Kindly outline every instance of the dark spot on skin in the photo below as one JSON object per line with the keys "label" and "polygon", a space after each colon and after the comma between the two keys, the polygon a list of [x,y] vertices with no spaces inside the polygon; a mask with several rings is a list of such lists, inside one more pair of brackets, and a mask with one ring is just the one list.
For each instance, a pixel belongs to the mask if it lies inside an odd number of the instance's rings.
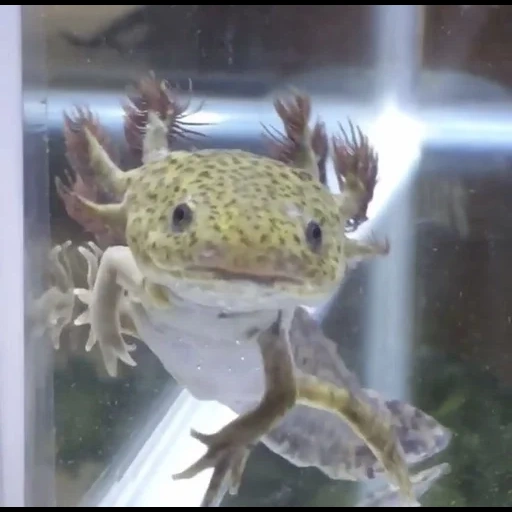
{"label": "dark spot on skin", "polygon": [[435,436],[435,444],[436,448],[440,451],[444,449],[448,444],[450,440],[450,436],[448,436],[441,434],[439,434]]}
{"label": "dark spot on skin", "polygon": [[426,446],[423,445],[425,444],[418,441],[410,439],[405,436],[399,436],[401,446],[406,454],[419,454],[426,451]]}
{"label": "dark spot on skin", "polygon": [[293,436],[291,436],[291,437],[287,439],[287,441],[289,445],[288,449],[288,453],[293,454],[300,453],[301,449],[301,447],[300,438],[297,438]]}
{"label": "dark spot on skin", "polygon": [[418,419],[421,419],[424,415],[419,409],[415,409],[414,412],[414,417]]}
{"label": "dark spot on skin", "polygon": [[410,420],[410,428],[414,429],[415,430],[419,430],[419,422],[417,418],[413,417],[411,417]]}
{"label": "dark spot on skin", "polygon": [[300,171],[299,173],[298,171],[298,177],[303,181],[312,181],[313,178],[312,175],[304,171]]}
{"label": "dark spot on skin", "polygon": [[282,320],[282,310],[279,310],[277,318],[270,328],[270,332],[272,335],[279,336],[280,334],[280,328]]}
{"label": "dark spot on skin", "polygon": [[217,318],[222,319],[227,319],[241,317],[245,316],[248,314],[241,312],[231,312],[221,311],[217,316]]}
{"label": "dark spot on skin", "polygon": [[372,455],[371,452],[371,450],[365,445],[361,445],[357,447],[355,451],[356,458],[362,458],[367,457]]}
{"label": "dark spot on skin", "polygon": [[391,413],[398,416],[402,412],[401,407],[401,402],[398,400],[390,400],[386,402],[386,404]]}
{"label": "dark spot on skin", "polygon": [[246,332],[246,336],[249,338],[251,338],[257,335],[260,331],[257,327],[251,327],[253,328],[249,328]]}

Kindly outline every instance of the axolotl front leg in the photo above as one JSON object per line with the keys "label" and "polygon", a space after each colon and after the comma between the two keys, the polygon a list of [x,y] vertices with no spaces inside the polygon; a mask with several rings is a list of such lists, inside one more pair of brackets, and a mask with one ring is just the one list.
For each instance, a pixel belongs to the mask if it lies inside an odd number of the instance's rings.
{"label": "axolotl front leg", "polygon": [[[137,365],[129,353],[134,349],[124,341],[122,334],[126,333],[135,334],[135,328],[131,321],[127,324],[126,320],[131,320],[129,316],[124,313],[124,300],[136,300],[162,307],[168,306],[165,296],[160,292],[159,288],[148,283],[138,268],[128,247],[122,246],[114,246],[109,248],[102,254],[98,269],[94,268],[94,256],[86,251],[80,251],[89,263],[89,273],[97,274],[91,291],[78,289],[75,292],[80,300],[88,305],[88,310],[74,322],[78,325],[85,323],[84,318],[90,325],[91,331],[88,343],[88,350],[98,341],[107,371],[110,376],[117,376],[117,359],[121,360],[131,367]],[[128,292],[128,298],[124,295]]]}
{"label": "axolotl front leg", "polygon": [[[98,273],[98,267],[104,251],[99,248],[95,243],[90,241],[87,245],[78,247],[78,251],[86,261],[87,267],[87,288],[75,288],[74,293],[82,303],[89,307],[75,319],[74,325],[83,325],[90,324],[90,306],[94,298],[93,292]],[[138,334],[137,329],[132,317],[130,296],[126,293],[120,302],[118,306],[120,326],[122,334],[137,338],[141,338]],[[89,336],[84,350],[88,352],[93,348],[97,341],[94,331],[90,329]],[[136,345],[127,345],[127,350],[132,351],[136,349]]]}
{"label": "axolotl front leg", "polygon": [[279,312],[277,319],[269,328],[258,335],[257,339],[261,352],[265,377],[265,391],[262,399],[256,407],[235,419],[215,434],[207,435],[192,431],[191,435],[207,446],[207,452],[196,463],[181,473],[174,475],[173,479],[187,479],[193,477],[205,469],[213,467],[214,472],[201,506],[206,507],[218,506],[228,489],[233,495],[237,492],[246,462],[252,449],[262,436],[274,427],[296,403],[297,392],[293,360],[283,327],[282,312]]}

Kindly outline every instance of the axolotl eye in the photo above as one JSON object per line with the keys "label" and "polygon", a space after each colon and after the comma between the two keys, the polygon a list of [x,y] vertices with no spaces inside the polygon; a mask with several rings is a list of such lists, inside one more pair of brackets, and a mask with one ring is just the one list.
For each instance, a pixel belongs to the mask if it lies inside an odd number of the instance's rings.
{"label": "axolotl eye", "polygon": [[172,212],[171,217],[171,227],[174,232],[183,232],[191,223],[193,219],[193,212],[190,206],[185,203],[181,203],[176,206]]}
{"label": "axolotl eye", "polygon": [[306,240],[312,251],[316,252],[321,248],[323,236],[322,229],[318,223],[314,221],[310,221],[306,227],[305,234]]}

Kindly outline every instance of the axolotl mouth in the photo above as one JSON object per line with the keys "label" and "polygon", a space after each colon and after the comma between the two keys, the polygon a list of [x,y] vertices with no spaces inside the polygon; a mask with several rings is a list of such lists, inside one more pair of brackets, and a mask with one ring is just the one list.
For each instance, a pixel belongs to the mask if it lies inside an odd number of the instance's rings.
{"label": "axolotl mouth", "polygon": [[[276,307],[281,307],[285,308],[302,304],[314,306],[322,302],[325,298],[325,290],[320,290],[315,286],[298,277],[278,272],[258,271],[239,269],[234,270],[219,266],[191,264],[175,270],[156,264],[156,271],[155,280],[166,285],[173,294],[181,299],[200,306],[211,307],[223,307],[234,310],[243,311],[272,309]],[[162,270],[166,276],[161,275]]]}
{"label": "axolotl mouth", "polygon": [[264,286],[272,286],[279,283],[296,285],[300,286],[304,285],[304,281],[302,279],[292,276],[280,273],[262,273],[239,270],[234,270],[215,266],[197,265],[187,266],[187,270],[193,273],[203,273],[210,275],[218,280],[230,282],[239,281],[251,282],[260,284]]}

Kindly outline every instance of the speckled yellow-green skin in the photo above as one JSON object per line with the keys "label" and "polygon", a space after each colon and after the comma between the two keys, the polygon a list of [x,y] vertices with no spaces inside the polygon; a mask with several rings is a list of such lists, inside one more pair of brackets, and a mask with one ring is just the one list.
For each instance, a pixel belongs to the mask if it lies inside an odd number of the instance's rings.
{"label": "speckled yellow-green skin", "polygon": [[[221,151],[204,150],[192,153],[178,152],[139,168],[129,179],[124,201],[126,216],[126,236],[128,244],[137,262],[145,267],[158,266],[160,270],[181,279],[208,279],[208,273],[191,267],[204,264],[203,255],[208,254],[208,263],[230,272],[265,277],[280,277],[271,286],[307,296],[311,292],[328,291],[341,279],[343,271],[343,223],[336,200],[325,187],[305,171],[295,169],[272,159],[237,150]],[[192,224],[182,232],[174,232],[171,227],[171,215],[174,207],[181,203],[187,203],[194,212]],[[308,245],[305,235],[306,225],[312,219],[322,227],[323,238],[321,246],[315,250]]]}

